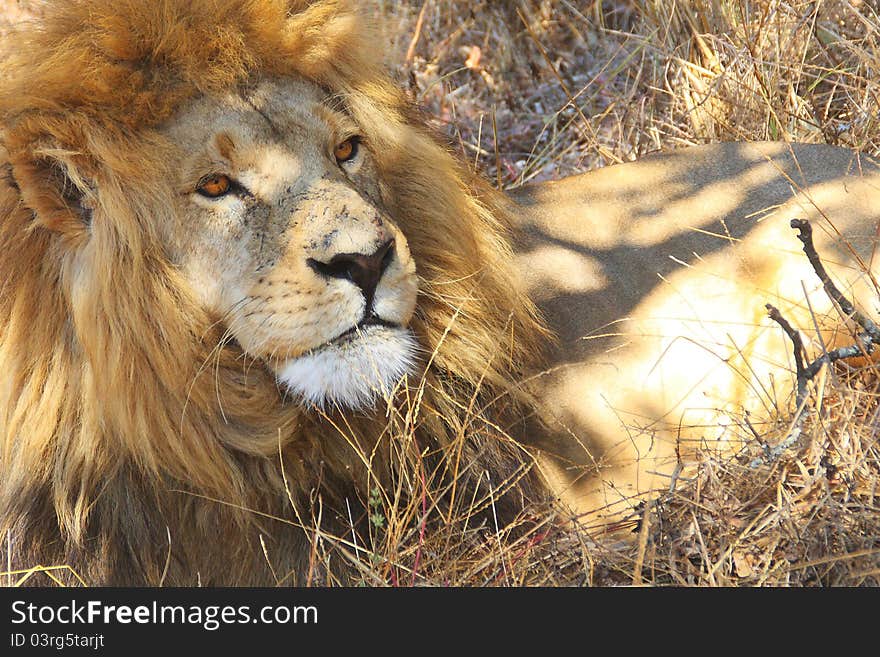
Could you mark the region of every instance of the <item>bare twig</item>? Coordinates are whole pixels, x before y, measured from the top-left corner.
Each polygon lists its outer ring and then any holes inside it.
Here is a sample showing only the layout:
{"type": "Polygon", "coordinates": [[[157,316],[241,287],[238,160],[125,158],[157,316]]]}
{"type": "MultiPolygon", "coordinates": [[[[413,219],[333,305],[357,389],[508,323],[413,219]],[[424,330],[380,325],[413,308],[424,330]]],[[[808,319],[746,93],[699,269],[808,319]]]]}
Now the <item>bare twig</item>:
{"type": "Polygon", "coordinates": [[[766,304],[769,317],[779,324],[793,344],[796,372],[796,414],[786,438],[774,447],[762,446],[764,451],[763,458],[753,460],[750,464],[753,468],[763,463],[769,463],[775,460],[800,437],[808,391],[808,382],[813,379],[826,363],[830,364],[842,359],[863,356],[872,352],[875,343],[880,342],[880,330],[875,323],[858,311],[854,306],[833,283],[824,267],[812,241],[812,227],[808,220],[794,219],[789,224],[798,231],[798,238],[803,244],[803,249],[816,274],[823,284],[823,288],[830,299],[837,304],[845,316],[853,320],[864,332],[858,335],[856,344],[827,351],[807,365],[804,347],[799,332],[783,317],[778,309],[770,304],[766,304]]]}
{"type": "Polygon", "coordinates": [[[644,505],[644,509],[639,528],[638,547],[632,578],[632,585],[637,586],[642,585],[642,573],[649,536],[649,532],[651,523],[651,516],[653,503],[649,501],[644,505]]]}
{"type": "Polygon", "coordinates": [[[764,306],[767,308],[769,317],[774,321],[778,323],[791,340],[793,344],[793,353],[795,361],[797,386],[796,401],[798,408],[802,406],[807,393],[807,382],[811,377],[807,375],[807,369],[805,365],[805,353],[802,341],[799,332],[784,318],[776,307],[769,303],[764,306]]]}
{"type": "Polygon", "coordinates": [[[416,47],[422,32],[422,28],[425,15],[429,3],[425,1],[419,13],[413,35],[409,44],[405,57],[405,63],[408,67],[412,63],[416,47]]]}
{"type": "Polygon", "coordinates": [[[771,304],[766,304],[769,317],[778,323],[792,341],[796,372],[796,409],[795,416],[785,438],[773,447],[762,443],[763,456],[750,462],[750,467],[754,469],[763,463],[770,464],[780,457],[788,448],[795,444],[800,437],[805,416],[804,411],[806,407],[808,389],[807,385],[812,376],[808,374],[808,369],[805,365],[805,352],[799,332],[783,317],[778,309],[771,304]]]}
{"type": "Polygon", "coordinates": [[[838,289],[830,279],[812,242],[812,226],[807,220],[799,219],[793,219],[790,223],[791,227],[799,231],[798,238],[803,244],[804,251],[818,277],[822,282],[826,293],[832,300],[838,304],[845,315],[857,323],[870,337],[873,342],[880,342],[880,330],[875,323],[860,313],[854,306],[838,289]]]}

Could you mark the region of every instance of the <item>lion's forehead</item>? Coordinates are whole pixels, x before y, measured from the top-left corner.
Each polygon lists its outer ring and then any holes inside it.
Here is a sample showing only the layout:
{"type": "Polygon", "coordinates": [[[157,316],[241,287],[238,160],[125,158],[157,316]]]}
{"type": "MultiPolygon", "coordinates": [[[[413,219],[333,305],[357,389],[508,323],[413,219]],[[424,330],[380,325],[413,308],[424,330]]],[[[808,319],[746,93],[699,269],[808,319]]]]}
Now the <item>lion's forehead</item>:
{"type": "Polygon", "coordinates": [[[317,86],[301,79],[292,78],[269,81],[220,95],[205,95],[193,100],[159,129],[178,149],[182,159],[212,156],[216,159],[235,159],[234,164],[242,168],[258,168],[268,171],[288,171],[294,159],[312,163],[318,151],[324,148],[351,121],[344,113],[331,109],[317,86]]]}
{"type": "Polygon", "coordinates": [[[344,205],[344,201],[315,183],[327,177],[328,154],[336,134],[342,129],[351,130],[344,123],[349,120],[325,104],[323,94],[314,84],[298,79],[283,79],[270,81],[222,95],[204,96],[192,102],[161,128],[177,153],[177,166],[171,167],[172,183],[179,192],[184,216],[202,217],[197,223],[202,224],[220,240],[241,238],[248,234],[260,236],[262,248],[272,248],[265,238],[277,238],[297,209],[324,217],[329,205],[344,205]],[[200,179],[213,174],[230,175],[246,192],[218,202],[196,198],[196,205],[189,200],[200,179]]]}

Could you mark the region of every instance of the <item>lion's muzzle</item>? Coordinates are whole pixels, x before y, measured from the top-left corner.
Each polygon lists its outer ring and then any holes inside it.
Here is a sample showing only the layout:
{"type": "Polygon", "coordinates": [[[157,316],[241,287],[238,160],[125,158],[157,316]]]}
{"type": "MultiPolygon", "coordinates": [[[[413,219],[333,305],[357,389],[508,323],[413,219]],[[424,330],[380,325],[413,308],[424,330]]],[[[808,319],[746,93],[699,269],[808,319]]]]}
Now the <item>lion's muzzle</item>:
{"type": "MultiPolygon", "coordinates": [[[[288,360],[279,371],[278,377],[291,391],[307,402],[322,407],[328,404],[356,408],[371,404],[377,398],[388,398],[404,376],[412,371],[415,363],[416,341],[402,322],[399,311],[386,318],[377,311],[374,302],[381,283],[383,295],[399,301],[393,290],[412,280],[411,276],[400,276],[407,268],[401,268],[393,237],[389,238],[371,253],[337,253],[325,261],[308,258],[307,265],[330,284],[341,280],[346,288],[355,287],[363,297],[363,314],[359,320],[318,347],[296,358],[288,360]]],[[[388,311],[388,299],[383,299],[382,308],[388,311]]],[[[409,318],[410,311],[402,317],[409,318]]]]}

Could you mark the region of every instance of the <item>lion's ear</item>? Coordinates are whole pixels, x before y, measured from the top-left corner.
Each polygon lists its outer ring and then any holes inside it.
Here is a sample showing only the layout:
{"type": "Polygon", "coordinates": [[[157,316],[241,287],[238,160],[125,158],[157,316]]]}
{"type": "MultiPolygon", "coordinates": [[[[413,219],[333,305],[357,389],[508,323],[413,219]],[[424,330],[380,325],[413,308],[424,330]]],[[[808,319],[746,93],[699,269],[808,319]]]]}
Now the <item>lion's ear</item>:
{"type": "Polygon", "coordinates": [[[16,188],[24,205],[34,213],[35,220],[41,225],[51,230],[70,234],[84,231],[90,225],[92,213],[86,201],[87,197],[91,196],[90,186],[79,173],[71,160],[65,157],[57,157],[43,151],[38,157],[15,159],[6,166],[3,173],[9,184],[16,188]]]}

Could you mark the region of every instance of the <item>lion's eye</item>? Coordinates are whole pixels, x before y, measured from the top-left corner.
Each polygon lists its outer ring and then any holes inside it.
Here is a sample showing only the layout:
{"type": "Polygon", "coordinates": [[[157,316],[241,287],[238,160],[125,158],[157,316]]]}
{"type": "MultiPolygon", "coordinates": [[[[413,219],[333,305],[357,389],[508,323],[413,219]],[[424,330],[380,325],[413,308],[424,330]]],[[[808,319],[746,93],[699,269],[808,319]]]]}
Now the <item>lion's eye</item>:
{"type": "Polygon", "coordinates": [[[203,177],[199,182],[196,191],[201,195],[210,198],[216,198],[224,195],[228,193],[232,186],[232,182],[228,175],[221,174],[214,174],[203,177]]]}
{"type": "Polygon", "coordinates": [[[344,163],[353,160],[358,154],[360,138],[356,137],[352,137],[338,144],[334,149],[334,155],[338,163],[344,163]]]}

